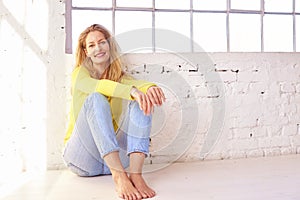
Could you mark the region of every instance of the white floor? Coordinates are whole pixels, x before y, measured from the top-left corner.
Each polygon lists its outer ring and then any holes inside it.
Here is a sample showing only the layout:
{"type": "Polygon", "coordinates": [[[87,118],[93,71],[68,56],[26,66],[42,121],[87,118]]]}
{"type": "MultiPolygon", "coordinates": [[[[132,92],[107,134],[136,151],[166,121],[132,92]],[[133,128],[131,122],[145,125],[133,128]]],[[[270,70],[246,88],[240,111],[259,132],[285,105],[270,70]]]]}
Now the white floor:
{"type": "MultiPolygon", "coordinates": [[[[184,199],[195,200],[205,200],[209,199],[218,200],[296,200],[300,200],[300,155],[289,155],[285,156],[262,158],[257,158],[234,160],[205,161],[190,163],[177,163],[151,173],[145,174],[146,181],[157,191],[157,196],[151,199],[158,200],[180,200],[184,199]]],[[[1,199],[7,200],[101,200],[119,200],[115,192],[111,176],[102,176],[90,178],[81,178],[64,169],[60,171],[49,171],[45,174],[34,178],[1,199]]]]}

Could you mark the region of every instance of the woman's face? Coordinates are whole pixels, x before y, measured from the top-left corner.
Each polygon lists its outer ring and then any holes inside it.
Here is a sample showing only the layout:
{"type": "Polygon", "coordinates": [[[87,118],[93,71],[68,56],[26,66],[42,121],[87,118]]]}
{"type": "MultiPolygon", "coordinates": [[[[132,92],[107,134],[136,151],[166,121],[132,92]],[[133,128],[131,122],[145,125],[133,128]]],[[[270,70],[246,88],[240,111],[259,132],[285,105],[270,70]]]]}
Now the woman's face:
{"type": "Polygon", "coordinates": [[[95,67],[102,72],[109,66],[110,59],[110,55],[109,51],[110,49],[108,41],[105,38],[104,34],[98,31],[89,32],[86,38],[86,47],[85,52],[87,57],[90,57],[93,63],[94,68],[95,67]]]}

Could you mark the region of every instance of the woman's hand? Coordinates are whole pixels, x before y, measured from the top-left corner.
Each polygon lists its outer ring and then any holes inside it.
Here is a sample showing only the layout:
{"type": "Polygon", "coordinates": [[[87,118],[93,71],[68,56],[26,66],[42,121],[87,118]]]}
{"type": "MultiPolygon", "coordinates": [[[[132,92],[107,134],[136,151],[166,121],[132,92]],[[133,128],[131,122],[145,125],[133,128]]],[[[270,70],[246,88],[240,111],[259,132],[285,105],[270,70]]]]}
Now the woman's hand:
{"type": "Polygon", "coordinates": [[[166,99],[164,94],[161,88],[157,86],[154,86],[150,87],[147,91],[147,93],[146,93],[149,98],[151,103],[153,104],[151,105],[156,105],[161,106],[164,101],[165,103],[165,99],[166,99]]]}
{"type": "Polygon", "coordinates": [[[130,93],[133,98],[137,101],[141,110],[143,110],[144,114],[146,115],[150,115],[153,111],[153,105],[150,100],[148,96],[148,95],[145,94],[139,90],[137,88],[133,87],[130,93]]]}

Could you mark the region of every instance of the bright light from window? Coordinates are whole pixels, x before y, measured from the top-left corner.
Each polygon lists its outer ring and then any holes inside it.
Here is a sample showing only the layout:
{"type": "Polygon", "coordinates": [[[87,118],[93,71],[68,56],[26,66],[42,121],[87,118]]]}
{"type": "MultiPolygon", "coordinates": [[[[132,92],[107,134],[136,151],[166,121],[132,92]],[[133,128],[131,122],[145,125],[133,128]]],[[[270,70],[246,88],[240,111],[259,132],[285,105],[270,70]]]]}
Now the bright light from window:
{"type": "Polygon", "coordinates": [[[247,51],[252,52],[260,52],[261,50],[261,29],[261,17],[260,15],[248,14],[231,14],[230,17],[229,22],[230,28],[229,26],[230,32],[230,51],[238,51],[243,52],[247,51]]]}
{"type": "Polygon", "coordinates": [[[203,48],[203,50],[209,52],[216,51],[223,52],[227,51],[226,29],[226,14],[222,14],[200,13],[195,13],[194,16],[194,40],[199,46],[203,48]]]}
{"type": "MultiPolygon", "coordinates": [[[[1,165],[0,180],[0,196],[7,194],[23,184],[24,180],[18,179],[22,172],[31,172],[35,174],[46,170],[47,148],[47,127],[46,123],[47,115],[47,68],[41,57],[41,53],[48,48],[48,12],[48,1],[26,1],[26,6],[15,6],[19,11],[14,10],[9,13],[9,17],[4,16],[0,22],[0,61],[8,66],[2,68],[0,75],[0,89],[5,95],[1,102],[0,108],[1,112],[0,117],[1,122],[0,133],[0,161],[1,165]],[[13,20],[15,13],[17,18],[23,13],[23,21],[13,20]]],[[[6,6],[2,9],[10,10],[6,6]]],[[[14,1],[15,4],[20,2],[14,1]]]]}
{"type": "Polygon", "coordinates": [[[261,0],[241,0],[243,1],[239,0],[231,0],[231,9],[235,9],[250,10],[260,10],[260,5],[261,0]]]}
{"type": "Polygon", "coordinates": [[[268,12],[292,12],[293,10],[293,0],[265,0],[265,11],[268,12]]]}
{"type": "MultiPolygon", "coordinates": [[[[157,13],[156,14],[156,28],[162,29],[166,29],[170,31],[173,31],[184,36],[188,39],[190,38],[190,17],[189,13],[173,12],[159,12],[157,13]]],[[[182,45],[175,48],[182,52],[189,52],[191,49],[190,43],[182,44],[182,45]]],[[[158,41],[157,38],[159,38],[157,31],[156,33],[156,43],[165,42],[163,41],[158,41]]],[[[156,46],[160,46],[159,44],[156,46]]]]}
{"type": "Polygon", "coordinates": [[[227,0],[194,0],[193,3],[193,8],[197,10],[226,10],[227,8],[227,0]]]}
{"type": "Polygon", "coordinates": [[[26,7],[26,1],[14,0],[2,0],[2,1],[5,6],[18,22],[21,23],[23,22],[25,14],[25,9],[22,9],[26,7]],[[17,5],[19,6],[16,6],[17,5]]]}
{"type": "Polygon", "coordinates": [[[112,7],[112,1],[108,0],[72,0],[72,5],[76,7],[101,7],[99,6],[104,7],[112,7]]]}
{"type": "MultiPolygon", "coordinates": [[[[196,42],[207,51],[213,52],[236,51],[244,52],[248,51],[252,52],[269,51],[294,51],[294,44],[299,52],[299,24],[300,0],[230,0],[230,7],[227,11],[227,0],[192,0],[193,10],[190,10],[191,6],[191,0],[155,0],[155,7],[157,10],[153,13],[148,11],[142,11],[143,8],[152,8],[153,0],[116,0],[116,8],[111,8],[113,0],[105,0],[106,3],[102,3],[103,0],[73,0],[73,4],[83,6],[89,6],[98,8],[103,10],[95,11],[87,10],[73,11],[73,43],[77,42],[78,32],[83,30],[82,24],[96,20],[96,23],[104,24],[110,31],[113,26],[116,35],[122,33],[136,29],[146,28],[171,30],[188,38],[191,40],[186,44],[182,45],[181,50],[187,52],[199,50],[191,47],[192,42],[196,42]],[[292,12],[295,1],[296,21],[292,20],[293,16],[292,12]],[[267,12],[274,12],[268,13],[263,16],[260,12],[263,8],[267,12]],[[296,26],[296,31],[294,36],[293,27],[294,22],[296,26]],[[236,13],[237,10],[245,13],[236,13]],[[110,11],[105,10],[110,7],[110,11]],[[285,12],[284,14],[275,12],[285,12]],[[162,11],[158,9],[167,9],[162,11]],[[97,21],[101,18],[101,22],[97,21]],[[296,41],[292,39],[296,37],[296,41]],[[227,41],[231,42],[228,45],[227,41]]],[[[156,35],[159,31],[155,31],[155,36],[149,36],[153,46],[159,46],[157,37],[162,38],[156,35]],[[157,38],[153,42],[152,37],[157,38]]],[[[72,45],[74,50],[76,45],[72,45]]]]}
{"type": "Polygon", "coordinates": [[[295,0],[295,11],[299,13],[300,13],[300,0],[295,0]]]}
{"type": "MultiPolygon", "coordinates": [[[[150,28],[152,27],[152,13],[150,12],[130,11],[117,11],[116,14],[116,26],[115,33],[116,35],[125,32],[135,30],[135,29],[150,28]]],[[[144,38],[147,39],[152,39],[150,38],[144,38]]]]}
{"type": "Polygon", "coordinates": [[[26,13],[25,24],[25,29],[32,38],[42,50],[47,50],[48,48],[48,31],[49,27],[48,20],[48,2],[45,0],[42,0],[38,1],[34,1],[34,3],[30,3],[27,5],[27,9],[31,11],[26,13]]]}
{"type": "Polygon", "coordinates": [[[190,9],[190,0],[156,0],[155,3],[155,7],[159,9],[190,9]]]}
{"type": "Polygon", "coordinates": [[[2,63],[6,65],[6,67],[2,67],[0,73],[0,89],[3,94],[5,94],[5,97],[1,98],[0,111],[1,109],[0,118],[1,123],[0,130],[0,161],[1,165],[0,176],[0,186],[9,179],[12,174],[18,174],[22,172],[23,166],[21,142],[21,130],[22,104],[20,96],[21,96],[21,84],[22,60],[19,56],[22,52],[22,39],[9,24],[6,20],[1,20],[0,27],[0,59],[2,63]]]}
{"type": "MultiPolygon", "coordinates": [[[[299,25],[297,26],[296,27],[296,39],[297,37],[296,44],[296,49],[299,53],[300,51],[300,25],[299,25]]],[[[296,22],[300,23],[300,16],[296,16],[296,22]]]]}
{"type": "Polygon", "coordinates": [[[117,0],[116,2],[117,6],[122,7],[152,7],[152,0],[117,0]]]}
{"type": "Polygon", "coordinates": [[[265,51],[274,52],[276,51],[283,52],[293,51],[293,25],[292,16],[267,15],[265,15],[264,18],[264,49],[265,51]]]}

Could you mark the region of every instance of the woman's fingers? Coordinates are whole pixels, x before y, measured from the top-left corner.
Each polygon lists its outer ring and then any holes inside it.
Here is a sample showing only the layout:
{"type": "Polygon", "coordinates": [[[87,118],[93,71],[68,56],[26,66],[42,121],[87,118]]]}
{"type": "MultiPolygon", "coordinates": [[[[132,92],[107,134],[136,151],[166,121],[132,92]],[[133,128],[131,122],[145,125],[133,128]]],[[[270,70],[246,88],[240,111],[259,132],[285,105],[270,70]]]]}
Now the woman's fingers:
{"type": "Polygon", "coordinates": [[[157,105],[163,105],[161,104],[165,101],[165,97],[163,92],[161,88],[157,87],[150,87],[147,92],[147,96],[148,96],[152,103],[152,104],[157,105]]]}
{"type": "Polygon", "coordinates": [[[148,89],[147,94],[149,98],[152,103],[152,104],[157,105],[161,105],[161,102],[159,97],[154,87],[153,88],[149,88],[149,91],[148,89]]]}
{"type": "Polygon", "coordinates": [[[145,115],[149,115],[153,112],[154,108],[154,105],[162,105],[162,102],[165,100],[164,95],[162,91],[159,87],[152,87],[148,89],[147,94],[145,94],[137,89],[135,87],[134,89],[131,93],[131,94],[138,103],[140,108],[144,113],[145,115]]]}
{"type": "Polygon", "coordinates": [[[145,115],[147,115],[151,114],[152,110],[153,110],[153,106],[148,96],[141,92],[140,92],[136,95],[135,99],[138,101],[140,109],[143,111],[145,115]]]}
{"type": "Polygon", "coordinates": [[[152,108],[152,104],[148,96],[144,94],[143,95],[143,108],[144,114],[148,115],[151,114],[152,108]]]}

